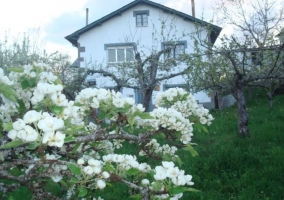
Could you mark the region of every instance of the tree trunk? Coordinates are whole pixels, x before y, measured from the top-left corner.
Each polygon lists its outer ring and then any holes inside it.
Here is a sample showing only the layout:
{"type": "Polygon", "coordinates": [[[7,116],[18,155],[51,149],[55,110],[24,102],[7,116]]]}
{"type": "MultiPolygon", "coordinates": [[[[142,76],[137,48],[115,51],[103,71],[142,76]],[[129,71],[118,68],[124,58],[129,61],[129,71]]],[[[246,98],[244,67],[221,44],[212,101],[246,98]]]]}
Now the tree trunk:
{"type": "Polygon", "coordinates": [[[268,98],[269,104],[270,109],[272,109],[273,105],[273,93],[269,91],[267,94],[268,98]]]}
{"type": "Polygon", "coordinates": [[[245,137],[250,135],[249,131],[248,126],[249,121],[248,114],[246,107],[245,94],[244,96],[243,88],[241,87],[237,87],[234,92],[233,95],[235,98],[237,102],[238,114],[238,135],[241,137],[245,137]]]}
{"type": "Polygon", "coordinates": [[[142,103],[144,107],[147,112],[150,111],[150,104],[152,96],[153,90],[154,89],[146,89],[143,93],[142,103]]]}

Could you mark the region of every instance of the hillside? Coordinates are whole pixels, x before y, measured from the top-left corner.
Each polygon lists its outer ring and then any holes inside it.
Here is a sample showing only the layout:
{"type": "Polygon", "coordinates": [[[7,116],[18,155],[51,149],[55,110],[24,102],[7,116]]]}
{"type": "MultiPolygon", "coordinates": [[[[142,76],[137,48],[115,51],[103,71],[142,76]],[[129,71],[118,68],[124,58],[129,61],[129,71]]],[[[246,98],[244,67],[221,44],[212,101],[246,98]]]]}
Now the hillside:
{"type": "Polygon", "coordinates": [[[276,200],[284,199],[284,95],[274,97],[274,105],[272,109],[269,108],[267,99],[260,95],[255,95],[252,100],[248,102],[248,107],[250,123],[249,127],[251,135],[249,138],[239,138],[237,135],[237,110],[234,106],[225,110],[213,112],[215,119],[212,125],[209,129],[210,134],[203,133],[199,134],[195,134],[194,140],[198,145],[196,148],[200,156],[195,158],[190,158],[186,155],[182,155],[189,172],[194,176],[195,188],[202,191],[198,193],[187,193],[182,199],[190,199],[223,200],[232,199],[245,200],[266,199],[276,200]]]}

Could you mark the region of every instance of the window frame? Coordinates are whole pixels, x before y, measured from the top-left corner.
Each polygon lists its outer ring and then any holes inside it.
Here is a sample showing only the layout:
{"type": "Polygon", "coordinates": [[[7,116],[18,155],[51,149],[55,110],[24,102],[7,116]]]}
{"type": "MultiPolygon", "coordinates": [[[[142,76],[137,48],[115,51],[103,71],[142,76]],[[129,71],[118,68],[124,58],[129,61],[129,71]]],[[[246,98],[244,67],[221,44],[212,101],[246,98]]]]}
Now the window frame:
{"type": "Polygon", "coordinates": [[[148,27],[149,22],[148,24],[148,22],[149,10],[140,10],[138,11],[133,11],[133,17],[135,17],[135,21],[136,27],[148,27]],[[139,23],[138,20],[139,18],[137,17],[141,17],[140,21],[141,20],[139,23]],[[137,24],[140,23],[142,24],[137,24]]]}
{"type": "Polygon", "coordinates": [[[136,45],[135,43],[109,43],[111,44],[107,44],[103,45],[105,46],[104,48],[106,51],[106,59],[108,64],[124,63],[127,62],[133,62],[135,61],[134,52],[136,45]],[[110,50],[114,50],[115,52],[115,57],[114,61],[109,61],[110,56],[109,51],[110,50]],[[127,59],[129,58],[129,54],[127,52],[129,48],[133,53],[132,59],[127,59]],[[123,50],[123,56],[124,56],[123,60],[120,59],[119,54],[119,50],[123,50]]]}
{"type": "Polygon", "coordinates": [[[171,48],[171,53],[170,51],[169,55],[165,56],[165,58],[169,58],[178,59],[178,57],[186,52],[187,46],[187,41],[185,40],[183,41],[176,41],[162,42],[161,47],[162,50],[164,50],[168,47],[175,46],[175,48],[171,48]],[[179,52],[177,55],[176,47],[178,46],[183,46],[182,53],[179,52]]]}

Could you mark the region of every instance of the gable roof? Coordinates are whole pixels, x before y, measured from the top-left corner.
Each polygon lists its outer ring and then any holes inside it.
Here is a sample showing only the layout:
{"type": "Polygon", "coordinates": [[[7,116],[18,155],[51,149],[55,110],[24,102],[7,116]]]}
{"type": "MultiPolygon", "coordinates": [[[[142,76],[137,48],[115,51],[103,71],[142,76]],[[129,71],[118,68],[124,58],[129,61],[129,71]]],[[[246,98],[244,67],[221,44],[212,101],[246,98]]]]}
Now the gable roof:
{"type": "Polygon", "coordinates": [[[80,35],[98,26],[100,26],[105,22],[115,17],[120,15],[125,11],[139,4],[145,4],[161,10],[168,13],[174,14],[184,19],[184,20],[193,22],[205,26],[209,26],[211,31],[210,36],[212,44],[214,44],[216,40],[222,29],[222,28],[212,24],[196,18],[179,11],[148,0],[135,0],[130,3],[107,15],[95,21],[84,27],[65,37],[69,42],[73,45],[77,47],[77,40],[79,39],[80,35]]]}

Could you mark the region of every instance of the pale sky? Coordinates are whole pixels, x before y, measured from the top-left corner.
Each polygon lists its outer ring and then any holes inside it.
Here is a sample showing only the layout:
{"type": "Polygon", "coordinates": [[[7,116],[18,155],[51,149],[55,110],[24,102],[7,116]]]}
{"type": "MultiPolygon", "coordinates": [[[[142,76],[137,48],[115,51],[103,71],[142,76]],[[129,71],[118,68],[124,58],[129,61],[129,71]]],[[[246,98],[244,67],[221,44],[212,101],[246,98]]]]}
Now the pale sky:
{"type": "MultiPolygon", "coordinates": [[[[53,52],[57,50],[70,54],[73,60],[75,59],[77,54],[77,49],[70,44],[64,37],[85,26],[86,20],[86,8],[89,8],[89,23],[99,19],[104,16],[133,1],[134,0],[0,0],[0,39],[2,40],[5,33],[8,33],[9,37],[16,37],[19,33],[23,33],[35,28],[40,30],[42,38],[45,43],[45,48],[49,52],[53,52]]],[[[213,12],[211,8],[215,0],[195,0],[195,14],[198,19],[204,17],[204,20],[209,22],[213,17],[213,12]]],[[[191,14],[191,0],[151,0],[153,1],[185,13],[191,14]]]]}

